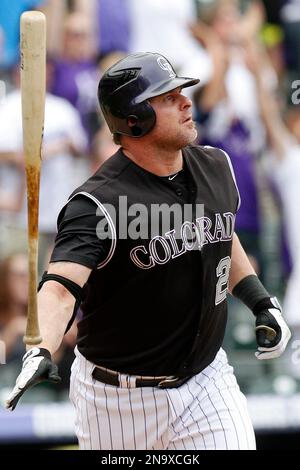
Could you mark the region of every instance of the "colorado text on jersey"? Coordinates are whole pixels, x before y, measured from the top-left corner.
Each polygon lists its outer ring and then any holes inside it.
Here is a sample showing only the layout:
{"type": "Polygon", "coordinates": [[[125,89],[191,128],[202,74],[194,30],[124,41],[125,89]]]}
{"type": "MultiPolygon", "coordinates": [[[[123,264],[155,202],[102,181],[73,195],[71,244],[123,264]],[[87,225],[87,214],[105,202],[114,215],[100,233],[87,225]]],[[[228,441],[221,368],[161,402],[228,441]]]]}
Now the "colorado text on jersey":
{"type": "Polygon", "coordinates": [[[196,219],[196,223],[188,221],[182,224],[179,237],[174,229],[165,233],[164,236],[155,236],[147,244],[139,245],[133,248],[130,253],[131,260],[141,269],[149,269],[153,267],[157,264],[164,264],[173,259],[184,254],[188,251],[197,250],[201,250],[203,246],[208,243],[217,243],[221,241],[231,241],[233,236],[235,216],[230,212],[222,214],[216,212],[214,224],[210,218],[205,216],[196,219]]]}

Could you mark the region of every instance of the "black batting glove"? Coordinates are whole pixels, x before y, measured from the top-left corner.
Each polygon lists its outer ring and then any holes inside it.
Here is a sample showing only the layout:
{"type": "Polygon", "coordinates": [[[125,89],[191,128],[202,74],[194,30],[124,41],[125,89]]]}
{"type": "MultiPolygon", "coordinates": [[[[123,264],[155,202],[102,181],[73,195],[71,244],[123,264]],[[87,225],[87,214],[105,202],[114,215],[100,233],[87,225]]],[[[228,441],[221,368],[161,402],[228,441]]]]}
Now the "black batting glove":
{"type": "Polygon", "coordinates": [[[255,355],[259,360],[268,359],[272,359],[280,356],[285,350],[288,342],[291,336],[291,333],[282,316],[282,312],[281,307],[276,297],[272,297],[264,300],[258,303],[254,310],[254,313],[256,317],[256,340],[258,346],[255,355]]]}
{"type": "Polygon", "coordinates": [[[41,382],[46,381],[57,383],[62,380],[58,374],[58,368],[52,361],[50,352],[46,349],[42,348],[34,347],[27,352],[22,359],[23,363],[21,372],[16,380],[16,384],[6,402],[6,408],[12,411],[14,410],[19,400],[25,391],[31,387],[41,382]]]}

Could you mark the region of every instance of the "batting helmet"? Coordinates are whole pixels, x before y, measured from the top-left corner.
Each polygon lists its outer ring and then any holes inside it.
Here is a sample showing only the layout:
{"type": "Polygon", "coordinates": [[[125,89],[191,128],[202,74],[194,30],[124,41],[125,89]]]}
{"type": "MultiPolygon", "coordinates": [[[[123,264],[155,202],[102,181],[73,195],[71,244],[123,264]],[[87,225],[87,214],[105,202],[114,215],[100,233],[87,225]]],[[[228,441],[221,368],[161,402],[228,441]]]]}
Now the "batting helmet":
{"type": "Polygon", "coordinates": [[[151,105],[147,100],[152,97],[157,96],[172,90],[178,87],[188,87],[198,83],[199,79],[188,78],[184,77],[178,77],[169,61],[163,56],[157,53],[147,53],[131,54],[120,60],[106,71],[99,82],[98,93],[98,98],[103,114],[111,132],[135,137],[140,137],[146,134],[154,127],[156,120],[155,112],[151,105]]]}

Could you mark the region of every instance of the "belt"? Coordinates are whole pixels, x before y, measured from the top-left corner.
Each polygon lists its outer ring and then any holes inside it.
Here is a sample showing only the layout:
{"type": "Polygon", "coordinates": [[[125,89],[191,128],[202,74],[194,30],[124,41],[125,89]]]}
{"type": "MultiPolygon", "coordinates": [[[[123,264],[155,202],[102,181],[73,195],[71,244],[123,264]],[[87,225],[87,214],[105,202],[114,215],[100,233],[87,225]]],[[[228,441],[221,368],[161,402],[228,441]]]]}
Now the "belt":
{"type": "Polygon", "coordinates": [[[136,376],[123,374],[116,371],[113,371],[96,365],[92,373],[92,377],[96,380],[106,384],[111,385],[118,387],[125,388],[147,387],[170,388],[177,388],[188,380],[191,376],[186,377],[168,376],[154,376],[150,377],[146,376],[136,376]]]}

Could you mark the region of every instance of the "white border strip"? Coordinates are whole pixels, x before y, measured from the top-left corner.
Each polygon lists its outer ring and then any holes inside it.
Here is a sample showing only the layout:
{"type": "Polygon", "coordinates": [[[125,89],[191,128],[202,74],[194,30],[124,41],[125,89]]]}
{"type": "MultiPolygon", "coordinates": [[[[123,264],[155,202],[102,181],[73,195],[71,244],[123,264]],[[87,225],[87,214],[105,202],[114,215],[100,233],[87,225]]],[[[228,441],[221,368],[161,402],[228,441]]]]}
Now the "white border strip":
{"type": "Polygon", "coordinates": [[[238,200],[239,198],[237,210],[239,210],[241,203],[241,199],[238,186],[237,183],[234,171],[232,164],[232,163],[229,156],[224,150],[220,149],[225,155],[227,159],[228,163],[233,179],[233,180],[235,184],[238,195],[238,200]]]}
{"type": "Polygon", "coordinates": [[[218,149],[224,153],[227,159],[228,163],[232,176],[238,195],[238,205],[237,210],[239,210],[241,203],[241,199],[237,183],[232,163],[228,154],[223,150],[219,148],[210,146],[204,146],[204,148],[218,149]]]}
{"type": "Polygon", "coordinates": [[[108,223],[112,233],[112,243],[110,249],[110,250],[106,259],[97,265],[97,269],[100,269],[107,265],[113,256],[114,253],[116,248],[117,240],[116,230],[113,222],[109,214],[105,208],[104,205],[99,202],[95,197],[90,194],[86,192],[79,192],[75,194],[68,200],[68,202],[78,195],[83,195],[87,197],[93,201],[102,211],[107,220],[108,223]]]}

